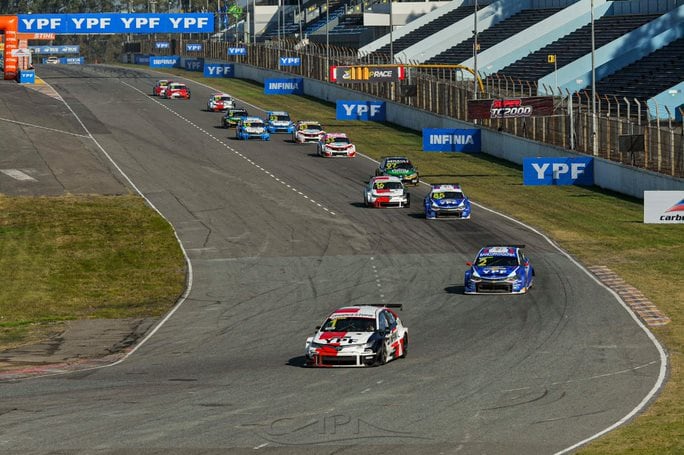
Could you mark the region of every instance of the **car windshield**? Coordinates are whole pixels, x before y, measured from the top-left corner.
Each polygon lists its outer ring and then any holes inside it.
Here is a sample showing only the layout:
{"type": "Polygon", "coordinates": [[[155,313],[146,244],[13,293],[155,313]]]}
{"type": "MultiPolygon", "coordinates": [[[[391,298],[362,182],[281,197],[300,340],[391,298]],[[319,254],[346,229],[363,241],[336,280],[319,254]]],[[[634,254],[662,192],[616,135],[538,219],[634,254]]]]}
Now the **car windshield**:
{"type": "Polygon", "coordinates": [[[269,117],[270,121],[290,121],[290,116],[288,115],[283,114],[277,115],[274,114],[269,117]]]}
{"type": "Polygon", "coordinates": [[[333,331],[338,332],[372,332],[376,330],[375,320],[373,318],[351,317],[338,317],[336,318],[331,318],[326,321],[321,330],[324,332],[329,332],[333,331]]]}
{"type": "Polygon", "coordinates": [[[349,144],[350,142],[348,138],[346,137],[329,137],[326,139],[326,143],[334,143],[349,144]]]}
{"type": "Polygon", "coordinates": [[[391,168],[398,169],[407,170],[411,170],[413,169],[413,165],[409,162],[391,162],[389,163],[388,164],[388,168],[393,169],[391,168]]]}
{"type": "Polygon", "coordinates": [[[263,123],[258,121],[249,121],[251,122],[246,122],[245,125],[247,127],[259,127],[263,126],[263,123]]]}
{"type": "Polygon", "coordinates": [[[248,114],[246,110],[234,110],[229,112],[228,116],[237,117],[243,116],[247,116],[248,114]]]}
{"type": "Polygon", "coordinates": [[[306,124],[308,125],[304,125],[299,129],[306,130],[321,131],[322,129],[320,125],[310,124],[306,124]]]}
{"type": "Polygon", "coordinates": [[[401,182],[391,181],[378,181],[374,183],[374,189],[381,190],[385,189],[386,190],[398,190],[403,188],[401,182]]]}
{"type": "Polygon", "coordinates": [[[221,101],[226,102],[226,101],[230,101],[233,99],[229,96],[222,96],[217,98],[217,101],[221,101]]]}
{"type": "Polygon", "coordinates": [[[510,267],[518,265],[517,256],[481,256],[478,257],[475,265],[482,267],[510,267]]]}
{"type": "Polygon", "coordinates": [[[462,192],[454,191],[438,191],[432,193],[432,198],[436,200],[447,199],[463,199],[463,196],[464,197],[462,192]]]}

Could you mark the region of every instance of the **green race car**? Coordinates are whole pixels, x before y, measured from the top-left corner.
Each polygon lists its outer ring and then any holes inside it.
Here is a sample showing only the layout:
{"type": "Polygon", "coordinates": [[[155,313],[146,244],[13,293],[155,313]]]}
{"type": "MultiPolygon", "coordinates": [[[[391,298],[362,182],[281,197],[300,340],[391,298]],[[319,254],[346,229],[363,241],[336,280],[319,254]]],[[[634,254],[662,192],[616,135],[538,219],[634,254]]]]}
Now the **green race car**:
{"type": "Polygon", "coordinates": [[[224,128],[228,128],[235,127],[239,121],[244,118],[249,116],[248,112],[243,108],[231,108],[226,112],[222,118],[222,122],[221,126],[224,128]]]}
{"type": "Polygon", "coordinates": [[[410,183],[416,186],[419,182],[419,173],[408,158],[400,156],[390,156],[388,157],[383,157],[378,168],[376,169],[375,174],[377,176],[386,175],[400,178],[403,183],[410,183]]]}

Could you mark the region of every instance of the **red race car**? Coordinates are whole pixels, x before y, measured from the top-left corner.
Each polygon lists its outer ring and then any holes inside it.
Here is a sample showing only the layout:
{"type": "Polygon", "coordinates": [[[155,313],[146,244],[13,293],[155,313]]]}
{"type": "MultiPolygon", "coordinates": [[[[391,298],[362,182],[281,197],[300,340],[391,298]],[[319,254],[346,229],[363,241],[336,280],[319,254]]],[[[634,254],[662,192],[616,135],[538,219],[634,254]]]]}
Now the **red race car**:
{"type": "Polygon", "coordinates": [[[190,99],[191,95],[190,89],[184,83],[170,82],[161,96],[163,98],[170,99],[174,99],[178,98],[183,99],[190,99]]]}
{"type": "Polygon", "coordinates": [[[155,84],[152,90],[152,95],[155,96],[162,96],[163,92],[165,91],[168,84],[172,82],[171,80],[161,79],[163,80],[158,80],[155,84]]]}

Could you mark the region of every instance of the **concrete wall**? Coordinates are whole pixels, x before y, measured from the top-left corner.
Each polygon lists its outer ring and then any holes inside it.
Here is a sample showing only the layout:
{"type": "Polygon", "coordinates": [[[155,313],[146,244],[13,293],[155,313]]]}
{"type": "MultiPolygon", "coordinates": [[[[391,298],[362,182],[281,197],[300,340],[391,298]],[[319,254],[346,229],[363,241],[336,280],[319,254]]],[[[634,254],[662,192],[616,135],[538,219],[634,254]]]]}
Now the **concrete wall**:
{"type": "MultiPolygon", "coordinates": [[[[387,121],[420,132],[424,127],[437,128],[473,128],[472,124],[416,109],[403,104],[380,99],[357,92],[343,86],[305,78],[304,87],[305,94],[332,103],[339,99],[348,100],[378,100],[387,102],[387,121]]],[[[598,187],[642,199],[644,190],[684,190],[684,179],[678,179],[655,173],[625,166],[618,163],[596,158],[594,165],[595,183],[598,187]]],[[[551,146],[497,131],[482,129],[482,152],[522,165],[524,157],[532,157],[583,156],[561,148],[551,146]]],[[[266,78],[293,77],[289,74],[235,63],[235,77],[256,81],[263,83],[266,78]]]]}

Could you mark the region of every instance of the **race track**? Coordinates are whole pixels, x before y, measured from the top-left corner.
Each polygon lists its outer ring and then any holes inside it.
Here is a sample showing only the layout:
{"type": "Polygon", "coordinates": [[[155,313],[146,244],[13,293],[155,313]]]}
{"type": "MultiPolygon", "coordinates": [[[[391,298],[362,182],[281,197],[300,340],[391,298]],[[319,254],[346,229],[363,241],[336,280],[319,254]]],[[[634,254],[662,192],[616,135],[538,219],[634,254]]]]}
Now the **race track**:
{"type": "MultiPolygon", "coordinates": [[[[413,188],[411,209],[376,210],[362,207],[362,187],[377,164],[362,156],[352,159],[325,159],[315,156],[315,145],[294,145],[287,135],[273,135],[270,142],[234,140],[231,131],[218,128],[220,115],[203,111],[212,89],[190,82],[193,97],[189,102],[149,97],[156,76],[136,70],[100,67],[42,66],[38,73],[59,92],[98,143],[130,180],[173,225],[191,262],[192,280],[190,294],[159,330],[126,360],[114,366],[89,371],[0,384],[0,453],[166,454],[233,453],[323,454],[434,453],[547,454],[559,452],[614,424],[633,410],[653,389],[662,367],[658,349],[611,293],[545,239],[524,226],[477,206],[470,221],[425,221],[421,215],[426,186],[413,188]],[[304,340],[331,310],[346,304],[404,303],[400,316],[411,332],[409,357],[377,369],[302,369],[304,340]],[[536,270],[535,288],[525,296],[465,296],[462,292],[464,266],[482,245],[493,243],[524,244],[536,270]]],[[[49,125],[60,119],[59,129],[88,135],[60,101],[31,92],[46,108],[16,108],[18,121],[49,125]]],[[[119,193],[127,183],[92,140],[69,135],[81,145],[72,152],[97,154],[107,172],[79,184],[91,191],[101,182],[100,193],[119,193]]],[[[71,159],[62,145],[65,134],[41,130],[61,160],[71,159]]],[[[21,183],[21,195],[58,188],[48,175],[45,182],[21,183]]],[[[14,184],[0,174],[3,191],[14,184]]]]}

